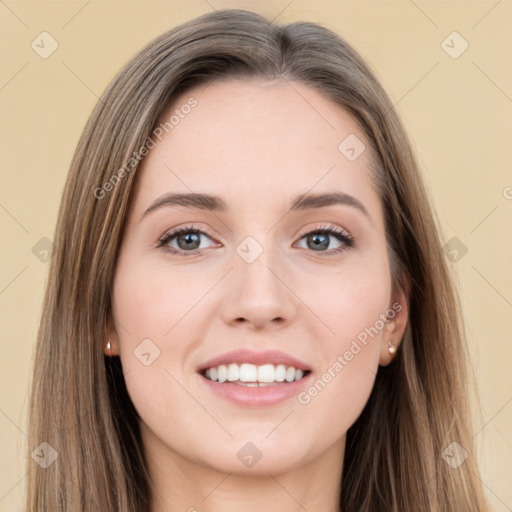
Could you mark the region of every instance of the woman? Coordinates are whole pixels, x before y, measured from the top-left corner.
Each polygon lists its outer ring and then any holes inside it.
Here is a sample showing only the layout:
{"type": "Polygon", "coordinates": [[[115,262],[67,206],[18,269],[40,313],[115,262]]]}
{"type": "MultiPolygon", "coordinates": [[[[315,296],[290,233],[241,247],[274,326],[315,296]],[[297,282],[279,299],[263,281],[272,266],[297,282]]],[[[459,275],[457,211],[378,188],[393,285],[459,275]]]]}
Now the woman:
{"type": "Polygon", "coordinates": [[[127,64],[109,86],[86,126],[72,162],[61,205],[38,342],[30,411],[30,456],[27,510],[211,511],[256,510],[468,512],[488,510],[478,476],[467,402],[466,349],[458,299],[442,251],[437,225],[409,141],[386,93],[358,54],[335,33],[312,23],[278,25],[248,11],[222,10],[193,19],[156,39],[127,64]]]}

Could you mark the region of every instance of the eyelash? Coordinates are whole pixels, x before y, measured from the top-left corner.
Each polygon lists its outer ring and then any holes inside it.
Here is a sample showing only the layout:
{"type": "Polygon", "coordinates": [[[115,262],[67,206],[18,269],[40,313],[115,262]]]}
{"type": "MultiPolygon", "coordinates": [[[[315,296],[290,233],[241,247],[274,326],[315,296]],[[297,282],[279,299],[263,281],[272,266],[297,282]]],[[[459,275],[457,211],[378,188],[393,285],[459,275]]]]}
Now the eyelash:
{"type": "MultiPolygon", "coordinates": [[[[320,257],[328,257],[342,252],[348,250],[354,246],[354,238],[344,230],[332,225],[325,225],[300,235],[299,241],[310,234],[325,234],[332,235],[344,244],[338,248],[327,251],[319,251],[320,257]]],[[[158,243],[156,248],[161,248],[164,252],[169,253],[183,257],[198,255],[201,249],[197,249],[190,251],[177,250],[166,245],[173,239],[182,234],[187,233],[194,233],[208,236],[210,238],[214,238],[213,234],[206,230],[201,230],[191,226],[187,226],[165,233],[158,243]]]]}

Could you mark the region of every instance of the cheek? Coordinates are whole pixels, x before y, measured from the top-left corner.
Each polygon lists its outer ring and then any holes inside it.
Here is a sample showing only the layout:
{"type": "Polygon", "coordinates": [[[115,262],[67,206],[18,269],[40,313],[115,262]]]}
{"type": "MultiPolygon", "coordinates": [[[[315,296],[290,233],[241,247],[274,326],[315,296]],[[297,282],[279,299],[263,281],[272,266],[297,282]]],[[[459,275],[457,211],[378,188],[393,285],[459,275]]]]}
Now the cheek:
{"type": "Polygon", "coordinates": [[[374,383],[377,369],[372,369],[373,363],[367,348],[358,353],[354,354],[352,359],[348,361],[342,356],[341,360],[334,359],[332,363],[316,376],[311,385],[297,396],[298,406],[297,415],[305,432],[305,438],[318,436],[321,427],[323,442],[330,446],[341,435],[347,432],[361,414],[371,393],[374,383]]]}
{"type": "Polygon", "coordinates": [[[200,300],[206,289],[207,283],[192,283],[185,272],[175,271],[170,276],[169,269],[158,264],[148,265],[143,265],[134,261],[125,261],[120,267],[114,283],[114,314],[121,325],[125,326],[127,330],[117,329],[123,342],[127,337],[132,339],[131,344],[146,338],[151,338],[157,340],[164,340],[169,338],[169,332],[200,300]]]}
{"type": "Polygon", "coordinates": [[[387,308],[390,295],[390,283],[385,275],[373,276],[362,273],[359,277],[353,276],[339,284],[337,291],[330,295],[335,299],[330,307],[330,311],[333,321],[333,329],[340,340],[346,340],[350,338],[355,338],[376,324],[380,326],[379,315],[384,314],[387,308]]]}
{"type": "Polygon", "coordinates": [[[117,330],[120,342],[120,353],[127,390],[136,409],[143,421],[152,428],[176,422],[175,410],[179,410],[181,418],[190,405],[190,398],[177,382],[182,382],[181,367],[188,349],[180,331],[188,322],[187,313],[198,300],[198,290],[188,285],[178,271],[173,274],[171,279],[161,266],[152,264],[144,265],[141,258],[126,258],[119,263],[113,287],[113,311],[118,323],[117,330]],[[176,409],[169,407],[171,403],[178,404],[176,409]]]}
{"type": "Polygon", "coordinates": [[[346,432],[359,416],[364,408],[371,393],[378,369],[383,323],[379,316],[386,313],[390,291],[390,280],[385,271],[372,272],[361,272],[357,274],[345,274],[331,281],[325,291],[323,302],[317,301],[318,314],[335,333],[330,333],[322,326],[318,326],[317,333],[323,332],[318,345],[318,352],[322,362],[312,383],[297,399],[303,410],[304,427],[314,433],[317,426],[317,417],[328,415],[330,425],[325,428],[324,435],[333,441],[340,432],[346,432]]]}
{"type": "Polygon", "coordinates": [[[350,265],[342,266],[337,270],[309,276],[305,282],[302,275],[303,286],[301,285],[306,302],[317,315],[330,329],[330,336],[329,330],[325,329],[327,343],[337,349],[342,348],[346,342],[356,337],[376,324],[382,329],[380,315],[385,314],[388,307],[391,294],[391,278],[385,255],[381,258],[376,257],[350,265]]]}
{"type": "Polygon", "coordinates": [[[314,305],[314,310],[329,328],[331,332],[319,322],[316,339],[322,340],[318,343],[318,352],[321,356],[322,363],[316,384],[299,402],[306,405],[310,402],[316,402],[316,407],[329,409],[334,414],[354,420],[361,411],[371,391],[378,368],[383,329],[385,325],[382,318],[388,308],[391,290],[391,279],[385,255],[381,257],[375,256],[358,265],[354,265],[329,274],[328,279],[316,279],[317,286],[322,281],[324,286],[308,289],[315,290],[305,301],[314,305]]]}

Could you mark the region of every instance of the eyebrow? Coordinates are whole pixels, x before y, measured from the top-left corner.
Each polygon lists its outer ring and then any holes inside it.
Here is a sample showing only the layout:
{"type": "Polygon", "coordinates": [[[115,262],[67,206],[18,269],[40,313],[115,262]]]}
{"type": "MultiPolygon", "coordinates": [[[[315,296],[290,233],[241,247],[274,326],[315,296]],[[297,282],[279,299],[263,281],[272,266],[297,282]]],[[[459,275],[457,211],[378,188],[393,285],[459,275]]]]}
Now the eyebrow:
{"type": "MultiPolygon", "coordinates": [[[[144,212],[140,220],[141,220],[151,212],[164,207],[169,207],[178,206],[215,212],[226,212],[228,209],[227,202],[220,197],[203,193],[166,193],[154,201],[144,212]]],[[[371,221],[369,213],[360,201],[354,197],[343,192],[337,191],[336,192],[312,194],[306,193],[298,196],[291,202],[290,211],[301,211],[320,208],[335,205],[342,205],[354,207],[363,213],[371,221]]]]}

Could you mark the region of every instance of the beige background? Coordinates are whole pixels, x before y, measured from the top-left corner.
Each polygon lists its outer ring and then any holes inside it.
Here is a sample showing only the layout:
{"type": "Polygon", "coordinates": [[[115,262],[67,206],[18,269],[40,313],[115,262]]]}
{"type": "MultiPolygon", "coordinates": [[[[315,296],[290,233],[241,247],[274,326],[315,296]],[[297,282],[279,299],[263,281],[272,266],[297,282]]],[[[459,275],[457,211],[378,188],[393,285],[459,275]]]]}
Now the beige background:
{"type": "Polygon", "coordinates": [[[306,20],[322,23],[347,39],[366,58],[392,97],[410,133],[443,227],[445,242],[456,236],[468,251],[452,266],[459,276],[472,356],[483,406],[482,417],[474,416],[474,431],[484,486],[495,512],[512,511],[512,489],[510,485],[512,449],[511,321],[512,311],[512,175],[511,171],[512,97],[512,1],[506,0],[485,2],[397,1],[323,1],[279,0],[262,2],[210,0],[147,2],[118,1],[94,2],[0,2],[0,33],[3,63],[0,67],[1,153],[0,223],[2,236],[0,287],[0,310],[2,314],[0,424],[0,511],[20,511],[25,482],[26,409],[33,353],[48,265],[31,250],[44,237],[51,239],[66,174],[77,140],[100,94],[126,60],[153,38],[184,20],[217,8],[234,7],[251,9],[283,22],[306,20]],[[58,42],[58,49],[44,60],[30,46],[44,30],[58,42]],[[443,41],[456,30],[470,46],[455,59],[442,48],[452,46],[451,53],[460,50],[464,41],[453,36],[443,41]]]}

